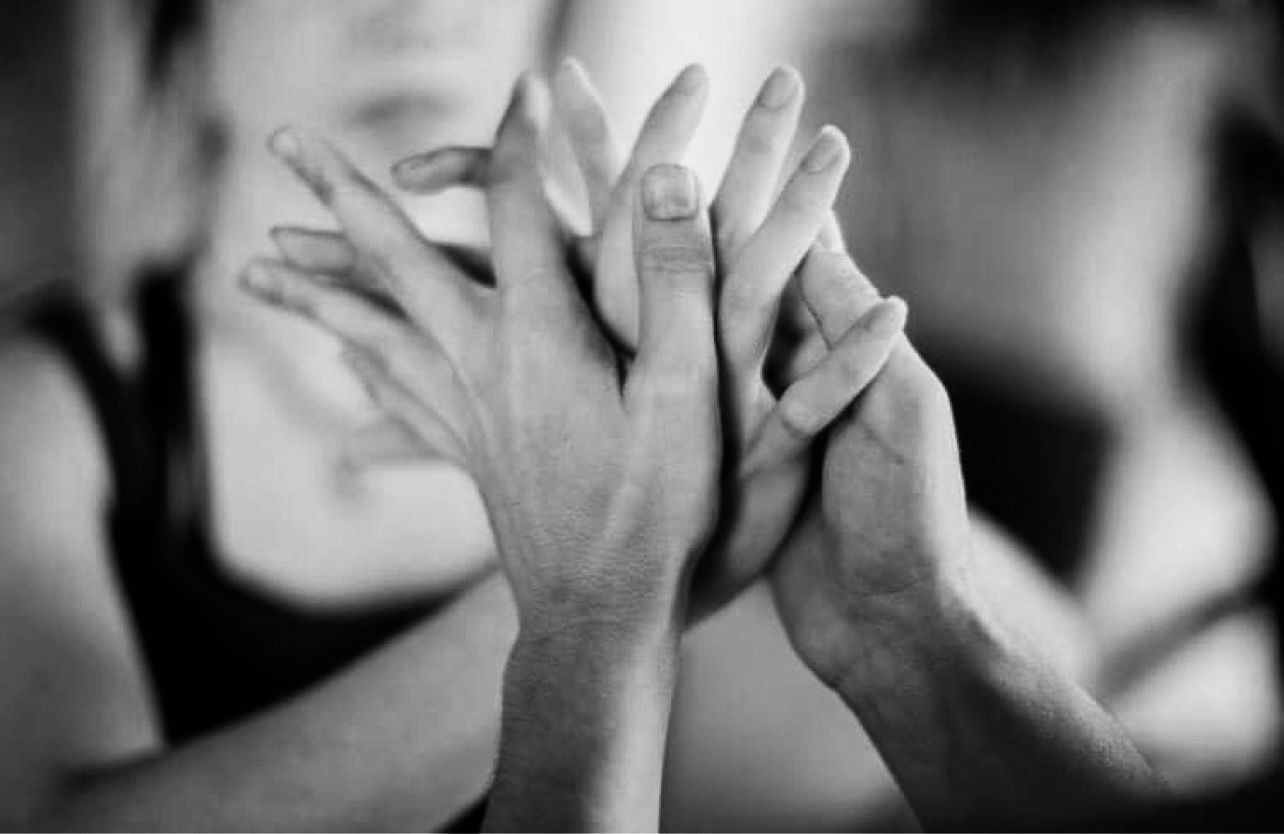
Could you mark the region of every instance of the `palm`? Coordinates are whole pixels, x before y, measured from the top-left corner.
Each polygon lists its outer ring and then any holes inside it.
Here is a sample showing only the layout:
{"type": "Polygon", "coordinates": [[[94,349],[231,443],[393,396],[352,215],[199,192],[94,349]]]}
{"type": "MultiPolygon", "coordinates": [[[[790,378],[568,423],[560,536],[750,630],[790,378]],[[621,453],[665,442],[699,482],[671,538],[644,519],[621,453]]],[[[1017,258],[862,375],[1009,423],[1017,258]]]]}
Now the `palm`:
{"type": "Polygon", "coordinates": [[[781,618],[799,651],[824,678],[846,667],[852,648],[851,621],[901,601],[940,579],[941,564],[957,564],[936,555],[967,541],[967,520],[955,437],[947,398],[931,371],[907,343],[896,350],[880,376],[870,385],[855,408],[835,426],[825,448],[819,500],[787,542],[773,570],[774,589],[781,618]],[[864,612],[852,610],[853,603],[864,607],[864,612]]]}

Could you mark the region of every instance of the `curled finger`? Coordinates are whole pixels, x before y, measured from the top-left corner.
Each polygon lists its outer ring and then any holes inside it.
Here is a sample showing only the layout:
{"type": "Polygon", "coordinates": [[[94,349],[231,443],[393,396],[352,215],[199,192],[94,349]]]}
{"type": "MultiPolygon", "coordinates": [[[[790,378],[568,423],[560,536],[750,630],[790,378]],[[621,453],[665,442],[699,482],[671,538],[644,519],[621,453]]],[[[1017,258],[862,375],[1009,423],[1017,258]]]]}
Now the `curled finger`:
{"type": "Polygon", "coordinates": [[[812,371],[787,389],[761,428],[751,454],[754,466],[768,466],[795,458],[850,405],[877,375],[887,361],[903,330],[906,318],[906,306],[900,299],[892,298],[878,303],[857,321],[849,331],[812,371]]]}

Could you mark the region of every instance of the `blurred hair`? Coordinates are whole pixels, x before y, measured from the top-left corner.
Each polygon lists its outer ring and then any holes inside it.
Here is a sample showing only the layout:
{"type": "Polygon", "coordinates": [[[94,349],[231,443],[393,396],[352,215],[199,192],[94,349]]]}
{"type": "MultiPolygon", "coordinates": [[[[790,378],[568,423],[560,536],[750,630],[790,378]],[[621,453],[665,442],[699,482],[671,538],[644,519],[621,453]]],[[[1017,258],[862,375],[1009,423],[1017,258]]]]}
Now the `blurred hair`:
{"type": "Polygon", "coordinates": [[[149,83],[155,83],[161,80],[171,68],[180,49],[199,33],[204,23],[205,0],[131,0],[136,17],[143,35],[144,67],[149,83]]]}

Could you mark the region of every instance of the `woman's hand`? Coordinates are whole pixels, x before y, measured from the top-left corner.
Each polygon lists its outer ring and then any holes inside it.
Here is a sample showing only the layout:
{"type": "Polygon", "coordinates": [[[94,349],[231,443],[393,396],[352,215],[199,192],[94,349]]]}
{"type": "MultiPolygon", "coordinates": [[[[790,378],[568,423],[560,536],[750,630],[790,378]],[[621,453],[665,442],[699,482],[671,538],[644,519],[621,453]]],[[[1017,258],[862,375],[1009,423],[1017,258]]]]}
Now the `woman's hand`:
{"type": "Polygon", "coordinates": [[[649,212],[636,222],[641,324],[638,353],[626,372],[567,270],[558,226],[533,165],[543,129],[540,87],[530,78],[522,82],[500,129],[487,187],[496,287],[491,289],[456,275],[389,199],[321,139],[294,130],[278,134],[272,146],[334,211],[348,239],[409,319],[403,322],[357,294],[311,281],[280,262],[256,262],[247,273],[247,285],[262,297],[310,316],[348,341],[351,360],[374,376],[383,372],[410,405],[396,410],[419,431],[434,434],[474,475],[486,504],[525,630],[566,627],[585,619],[635,619],[639,625],[671,625],[683,603],[684,581],[714,527],[720,445],[717,411],[717,369],[713,333],[713,263],[696,182],[687,170],[668,165],[651,171],[640,192],[649,212]],[[436,409],[444,390],[452,407],[448,414],[436,409]]]}
{"type": "MultiPolygon", "coordinates": [[[[803,82],[792,69],[779,68],[767,79],[742,123],[730,163],[710,211],[719,268],[717,332],[722,370],[722,412],[726,443],[721,520],[709,553],[700,563],[692,595],[692,615],[697,618],[718,608],[761,574],[796,519],[810,474],[809,444],[878,372],[899,331],[897,307],[884,311],[883,328],[860,331],[823,360],[798,356],[779,396],[768,382],[765,365],[779,323],[810,322],[810,315],[792,305],[782,309],[782,295],[816,238],[838,239],[831,208],[851,156],[841,132],[827,127],[795,167],[786,167],[803,102],[803,82]]],[[[638,279],[632,263],[631,197],[643,172],[652,164],[679,161],[697,128],[708,84],[700,67],[686,68],[653,105],[622,173],[612,129],[594,87],[578,64],[568,60],[554,77],[554,108],[571,141],[588,195],[591,230],[574,249],[590,265],[588,294],[625,354],[636,344],[638,325],[638,279]]],[[[404,189],[425,194],[456,186],[484,187],[491,177],[490,149],[451,147],[413,157],[394,166],[394,178],[404,189]]]]}
{"type": "MultiPolygon", "coordinates": [[[[870,639],[881,637],[890,626],[911,622],[937,610],[949,595],[970,593],[967,511],[952,414],[944,387],[906,339],[900,337],[886,365],[852,409],[835,423],[824,447],[819,496],[773,567],[774,588],[782,618],[799,654],[829,685],[836,685],[868,655],[870,639]]],[[[844,251],[817,246],[809,255],[800,277],[803,295],[829,344],[838,344],[880,300],[878,294],[844,251]]]]}
{"type": "Polygon", "coordinates": [[[492,230],[495,289],[456,279],[390,200],[323,141],[298,132],[278,133],[272,146],[334,212],[351,244],[406,315],[406,320],[352,291],[275,261],[256,262],[246,273],[246,285],[264,299],[308,316],[346,340],[353,360],[400,397],[408,424],[441,432],[475,478],[491,518],[504,568],[516,599],[520,628],[505,676],[503,730],[487,827],[555,829],[650,828],[658,823],[659,777],[689,576],[716,523],[721,448],[714,327],[714,260],[695,176],[680,166],[662,165],[645,172],[634,200],[634,258],[640,285],[638,350],[630,363],[617,354],[566,266],[560,229],[531,160],[537,158],[543,123],[540,86],[528,77],[519,85],[498,133],[486,191],[492,230]],[[450,391],[448,413],[435,407],[441,390],[450,391]]]}
{"type": "MultiPolygon", "coordinates": [[[[944,387],[906,340],[900,338],[886,366],[852,409],[836,423],[825,445],[820,494],[773,567],[773,586],[782,622],[801,659],[850,706],[879,750],[922,823],[928,828],[959,829],[1057,826],[1096,815],[1123,818],[1163,795],[1162,785],[1112,719],[1070,678],[1046,659],[1048,649],[1012,640],[989,614],[974,587],[971,570],[969,525],[953,419],[944,387]]],[[[877,295],[844,252],[815,249],[802,272],[802,292],[829,343],[844,337],[877,301],[877,295]]]]}

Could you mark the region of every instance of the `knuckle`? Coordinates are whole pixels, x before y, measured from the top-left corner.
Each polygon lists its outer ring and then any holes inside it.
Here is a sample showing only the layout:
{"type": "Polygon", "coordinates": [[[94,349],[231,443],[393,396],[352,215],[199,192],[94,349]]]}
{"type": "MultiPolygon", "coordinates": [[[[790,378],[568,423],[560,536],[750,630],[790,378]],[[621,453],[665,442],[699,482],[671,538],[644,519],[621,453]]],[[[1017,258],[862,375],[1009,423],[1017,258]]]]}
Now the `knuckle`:
{"type": "Polygon", "coordinates": [[[647,245],[639,255],[639,268],[641,272],[655,278],[683,281],[693,279],[710,277],[713,272],[713,265],[707,252],[701,247],[693,243],[666,243],[647,245]]]}
{"type": "Polygon", "coordinates": [[[661,410],[702,402],[716,386],[716,374],[713,370],[711,362],[690,361],[679,364],[674,363],[648,369],[644,372],[642,390],[643,401],[652,409],[661,410]]]}

